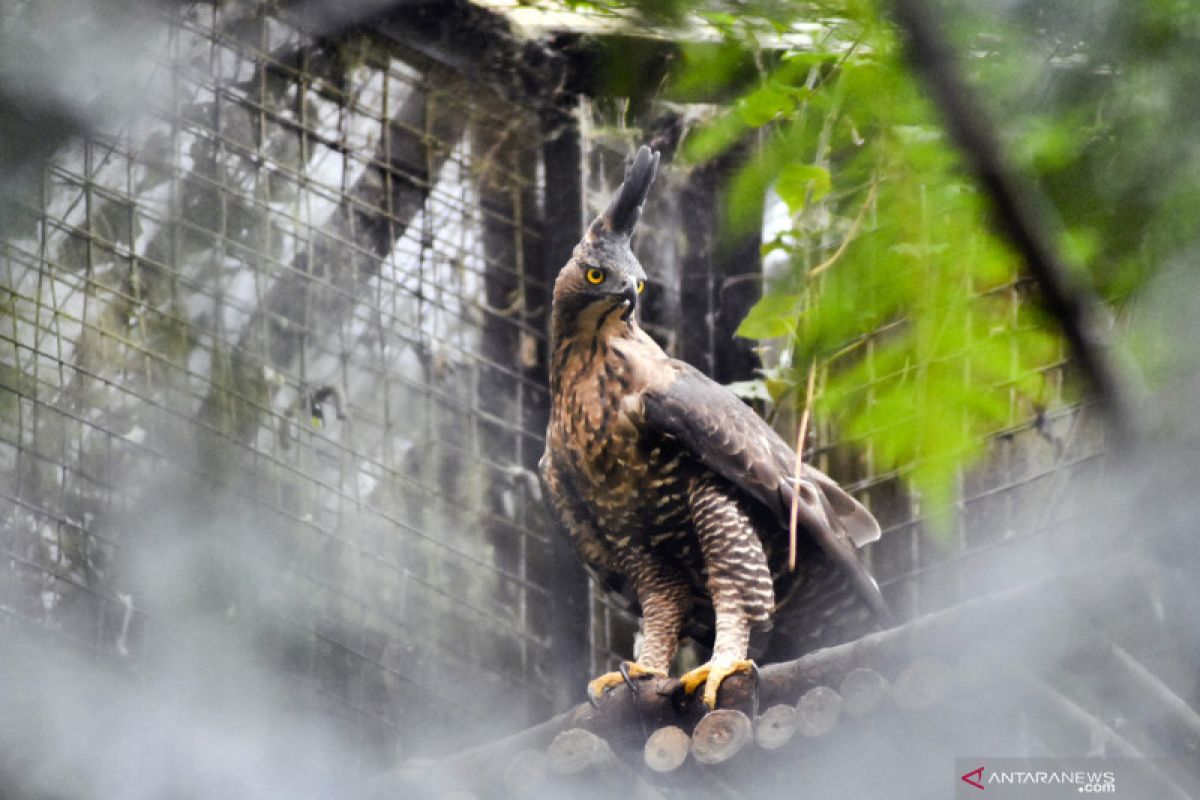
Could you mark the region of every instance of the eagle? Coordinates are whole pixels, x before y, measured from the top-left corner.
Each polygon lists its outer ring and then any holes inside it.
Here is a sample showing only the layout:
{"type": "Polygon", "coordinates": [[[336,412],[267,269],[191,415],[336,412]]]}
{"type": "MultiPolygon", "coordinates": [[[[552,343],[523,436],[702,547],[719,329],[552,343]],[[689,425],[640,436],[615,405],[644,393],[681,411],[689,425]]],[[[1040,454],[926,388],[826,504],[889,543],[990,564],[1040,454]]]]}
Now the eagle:
{"type": "Polygon", "coordinates": [[[647,277],[629,243],[658,166],[659,154],[642,146],[606,209],[592,222],[554,283],[551,319],[550,375],[551,411],[539,475],[548,504],[588,568],[606,586],[629,597],[642,616],[642,646],[636,660],[591,681],[587,692],[594,703],[619,682],[668,673],[682,635],[711,644],[711,660],[680,678],[689,695],[703,687],[704,704],[715,709],[721,681],[739,671],[753,672],[752,633],[769,631],[770,653],[792,655],[862,634],[886,622],[888,611],[878,586],[856,555],[856,548],[880,538],[880,527],[869,511],[820,471],[804,463],[797,476],[795,452],[746,403],[693,367],[670,356],[638,326],[637,310],[647,277]],[[798,527],[794,568],[789,568],[790,525],[795,502],[798,527]]]}

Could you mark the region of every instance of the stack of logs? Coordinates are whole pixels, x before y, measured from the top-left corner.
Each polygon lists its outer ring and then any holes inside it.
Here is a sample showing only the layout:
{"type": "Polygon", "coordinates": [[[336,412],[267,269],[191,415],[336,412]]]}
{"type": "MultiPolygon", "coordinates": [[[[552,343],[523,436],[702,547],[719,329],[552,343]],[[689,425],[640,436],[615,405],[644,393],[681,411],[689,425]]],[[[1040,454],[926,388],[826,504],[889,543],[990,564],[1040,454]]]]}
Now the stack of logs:
{"type": "MultiPolygon", "coordinates": [[[[766,752],[782,749],[796,737],[818,739],[833,731],[842,720],[868,716],[889,703],[903,711],[916,711],[933,705],[944,696],[953,676],[950,665],[935,658],[918,658],[903,668],[892,682],[872,668],[857,667],[847,671],[836,688],[819,684],[805,691],[796,704],[777,702],[755,714],[757,693],[753,679],[733,676],[723,685],[718,709],[704,713],[689,725],[693,702],[681,697],[677,683],[669,679],[641,680],[633,706],[641,708],[642,722],[656,718],[655,706],[666,701],[678,715],[675,723],[653,728],[640,750],[640,759],[652,773],[666,774],[688,769],[690,762],[706,768],[726,763],[750,746],[766,752]]],[[[544,751],[528,749],[517,752],[504,773],[505,788],[513,796],[529,796],[565,780],[613,773],[615,764],[636,755],[636,750],[617,727],[609,728],[602,702],[595,712],[578,711],[579,724],[558,732],[544,751]]],[[[646,798],[659,796],[649,783],[641,781],[635,794],[646,798]]]]}
{"type": "Polygon", "coordinates": [[[614,688],[595,706],[586,703],[530,729],[434,762],[411,762],[379,783],[379,797],[407,796],[413,788],[441,797],[610,797],[617,792],[646,800],[663,795],[656,786],[682,787],[684,795],[701,796],[725,778],[736,784],[756,770],[770,771],[771,753],[805,753],[843,734],[857,741],[871,739],[872,731],[854,730],[854,720],[870,717],[875,736],[892,732],[886,751],[901,751],[908,730],[930,711],[953,732],[955,718],[967,713],[968,730],[975,725],[971,703],[1013,708],[1012,695],[1031,700],[1024,706],[1051,720],[1077,747],[1131,760],[1156,789],[1155,796],[1184,800],[1187,786],[1200,772],[1176,775],[1155,766],[1138,745],[1035,673],[1038,665],[1049,668],[1083,656],[1092,674],[1106,673],[1152,711],[1171,748],[1200,753],[1200,716],[1130,655],[1093,629],[1098,618],[1119,629],[1144,623],[1144,614],[1133,603],[1108,600],[1133,597],[1141,570],[1127,559],[1113,559],[1004,590],[791,661],[765,666],[753,677],[737,673],[721,684],[716,711],[708,711],[697,698],[684,695],[677,679],[654,677],[614,688]]]}

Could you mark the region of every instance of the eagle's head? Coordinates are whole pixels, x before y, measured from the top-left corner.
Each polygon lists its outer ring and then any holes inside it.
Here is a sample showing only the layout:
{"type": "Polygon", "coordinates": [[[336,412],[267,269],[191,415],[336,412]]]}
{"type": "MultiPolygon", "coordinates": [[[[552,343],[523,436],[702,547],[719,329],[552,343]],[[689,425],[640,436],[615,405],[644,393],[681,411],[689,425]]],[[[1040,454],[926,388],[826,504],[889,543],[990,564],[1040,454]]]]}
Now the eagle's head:
{"type": "Polygon", "coordinates": [[[630,324],[645,284],[646,274],[630,248],[630,237],[641,213],[645,198],[656,174],[660,154],[643,145],[627,170],[624,181],[602,214],[593,221],[556,279],[553,296],[553,330],[556,338],[580,333],[593,334],[617,320],[630,324]]]}

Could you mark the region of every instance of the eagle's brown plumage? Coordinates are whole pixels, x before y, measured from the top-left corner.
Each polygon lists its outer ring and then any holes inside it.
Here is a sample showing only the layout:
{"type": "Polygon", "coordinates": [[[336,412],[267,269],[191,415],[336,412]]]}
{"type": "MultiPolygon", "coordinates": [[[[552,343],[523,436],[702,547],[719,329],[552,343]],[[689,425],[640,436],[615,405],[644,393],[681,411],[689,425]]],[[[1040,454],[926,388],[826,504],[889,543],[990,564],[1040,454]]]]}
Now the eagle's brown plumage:
{"type": "MultiPolygon", "coordinates": [[[[713,660],[684,683],[691,688],[704,682],[706,701],[713,705],[720,681],[747,659],[751,630],[775,627],[770,653],[785,657],[853,636],[886,617],[886,609],[876,584],[857,559],[854,548],[879,537],[879,526],[869,512],[820,471],[804,465],[797,490],[793,452],[774,431],[735,396],[687,364],[668,357],[639,327],[634,312],[646,277],[628,244],[656,170],[659,156],[642,147],[611,204],[591,226],[555,282],[552,316],[551,415],[540,472],[550,505],[586,563],[611,589],[632,594],[643,615],[644,643],[635,668],[657,673],[667,671],[682,632],[713,641],[713,660]],[[787,571],[788,527],[793,496],[798,498],[801,531],[797,570],[787,571]]],[[[599,691],[614,681],[609,675],[592,682],[599,691]]]]}

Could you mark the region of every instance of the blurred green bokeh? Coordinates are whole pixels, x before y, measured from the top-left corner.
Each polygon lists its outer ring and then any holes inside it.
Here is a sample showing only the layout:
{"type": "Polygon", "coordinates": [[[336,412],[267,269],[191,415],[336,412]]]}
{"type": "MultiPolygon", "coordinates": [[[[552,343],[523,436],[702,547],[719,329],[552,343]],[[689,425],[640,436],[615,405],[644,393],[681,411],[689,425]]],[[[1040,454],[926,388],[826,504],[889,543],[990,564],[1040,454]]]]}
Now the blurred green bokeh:
{"type": "MultiPolygon", "coordinates": [[[[923,496],[934,520],[948,520],[960,471],[982,455],[988,436],[1036,419],[1054,406],[1078,401],[1078,389],[1063,379],[1065,351],[1053,321],[1040,318],[1034,285],[1022,277],[1022,265],[989,225],[988,208],[902,54],[884,2],[754,2],[733,4],[690,0],[640,0],[624,4],[660,27],[678,25],[685,58],[673,76],[675,96],[732,94],[735,100],[685,139],[682,158],[703,163],[753,135],[761,145],[731,185],[728,209],[733,227],[757,227],[761,197],[770,190],[787,206],[787,223],[763,247],[787,265],[770,273],[765,295],[742,323],[740,335],[781,342],[780,356],[758,383],[739,385],[742,392],[780,404],[802,404],[805,378],[813,359],[821,369],[816,413],[873,458],[876,471],[898,469],[923,496]],[[721,44],[690,44],[682,26],[701,18],[721,34],[721,44]],[[749,86],[740,70],[749,57],[759,70],[749,86]]],[[[1195,259],[1200,196],[1200,5],[1180,0],[1153,2],[1030,0],[929,3],[1000,137],[1010,164],[1043,194],[1059,248],[1080,279],[1108,303],[1119,323],[1116,333],[1140,353],[1170,353],[1161,343],[1140,341],[1126,318],[1138,291],[1158,271],[1195,259]]],[[[1139,364],[1150,386],[1167,364],[1139,364]]],[[[576,7],[611,9],[614,3],[597,2],[576,7]]]]}

